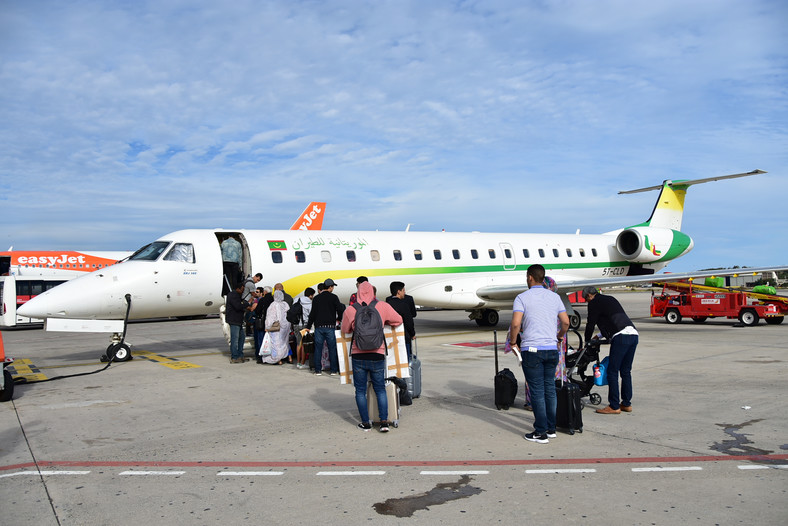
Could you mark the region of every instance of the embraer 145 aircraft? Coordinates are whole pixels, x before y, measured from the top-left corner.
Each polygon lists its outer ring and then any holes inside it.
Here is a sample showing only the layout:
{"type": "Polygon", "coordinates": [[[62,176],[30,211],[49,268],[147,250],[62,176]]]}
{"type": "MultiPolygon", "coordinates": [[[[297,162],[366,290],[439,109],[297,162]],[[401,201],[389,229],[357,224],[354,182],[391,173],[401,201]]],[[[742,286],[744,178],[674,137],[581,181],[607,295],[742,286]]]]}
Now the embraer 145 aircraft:
{"type": "MultiPolygon", "coordinates": [[[[680,231],[686,190],[691,185],[717,180],[766,173],[757,169],[747,173],[687,181],[666,181],[660,186],[632,191],[661,190],[650,219],[642,223],[599,235],[482,233],[342,231],[317,232],[254,230],[181,230],[161,237],[121,263],[71,281],[30,300],[19,312],[26,316],[54,319],[122,320],[126,312],[126,296],[131,298],[130,319],[217,312],[222,304],[223,266],[220,243],[232,235],[243,244],[243,273],[263,273],[265,283],[281,282],[293,297],[329,277],[339,284],[335,291],[346,304],[359,274],[367,276],[382,296],[393,280],[404,281],[417,305],[469,311],[479,325],[496,325],[499,319],[498,310],[511,308],[513,298],[525,289],[527,266],[540,262],[555,281],[571,313],[565,293],[585,287],[726,274],[719,271],[655,276],[655,272],[692,249],[693,239],[680,231]]],[[[578,315],[572,314],[573,327],[581,323],[578,315]]]]}

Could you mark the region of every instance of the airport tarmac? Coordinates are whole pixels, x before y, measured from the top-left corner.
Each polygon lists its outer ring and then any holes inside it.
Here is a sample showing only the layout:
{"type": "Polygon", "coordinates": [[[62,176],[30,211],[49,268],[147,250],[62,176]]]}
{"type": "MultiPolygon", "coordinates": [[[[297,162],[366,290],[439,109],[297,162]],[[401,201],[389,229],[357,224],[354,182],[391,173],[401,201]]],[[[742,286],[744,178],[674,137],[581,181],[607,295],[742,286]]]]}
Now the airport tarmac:
{"type": "MultiPolygon", "coordinates": [[[[338,377],[317,377],[288,365],[231,364],[217,319],[134,323],[127,334],[136,359],[114,364],[98,374],[16,386],[14,400],[0,405],[0,525],[172,524],[350,524],[369,523],[463,524],[540,522],[546,524],[785,524],[788,520],[788,414],[784,407],[788,324],[741,327],[732,319],[673,325],[648,317],[649,292],[615,292],[639,329],[640,338],[633,369],[633,413],[599,416],[589,404],[583,412],[584,430],[572,436],[561,432],[546,445],[524,441],[523,434],[532,430],[533,414],[522,409],[522,374],[513,355],[500,355],[501,367],[513,368],[521,384],[517,407],[498,412],[493,403],[493,332],[467,320],[465,312],[421,311],[416,321],[419,355],[423,363],[423,394],[401,412],[400,426],[386,434],[360,431],[352,386],[340,385],[338,377]]],[[[17,373],[39,378],[94,371],[104,366],[97,359],[108,346],[107,336],[19,330],[3,332],[6,354],[15,358],[17,373]]],[[[502,312],[497,337],[502,343],[511,312],[502,312]]],[[[606,386],[594,389],[606,400],[606,386]]]]}

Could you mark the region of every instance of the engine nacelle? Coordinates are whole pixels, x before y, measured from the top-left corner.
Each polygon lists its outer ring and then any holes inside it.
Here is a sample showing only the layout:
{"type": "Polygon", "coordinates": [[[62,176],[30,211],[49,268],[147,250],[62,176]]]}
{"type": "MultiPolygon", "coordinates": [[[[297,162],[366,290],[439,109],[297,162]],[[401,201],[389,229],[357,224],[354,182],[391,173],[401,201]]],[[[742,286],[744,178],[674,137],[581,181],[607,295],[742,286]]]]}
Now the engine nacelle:
{"type": "Polygon", "coordinates": [[[690,237],[679,231],[665,228],[643,227],[632,227],[622,231],[617,237],[615,247],[625,260],[634,263],[651,263],[670,260],[687,253],[693,248],[694,243],[690,237]]]}

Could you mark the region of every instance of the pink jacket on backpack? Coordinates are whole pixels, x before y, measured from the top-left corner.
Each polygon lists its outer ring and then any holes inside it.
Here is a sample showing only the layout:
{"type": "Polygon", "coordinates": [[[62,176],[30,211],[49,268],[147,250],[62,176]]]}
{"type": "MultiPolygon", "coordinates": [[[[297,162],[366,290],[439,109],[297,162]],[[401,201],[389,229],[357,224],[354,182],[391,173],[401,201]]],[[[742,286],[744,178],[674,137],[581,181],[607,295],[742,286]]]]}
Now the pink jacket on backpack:
{"type": "MultiPolygon", "coordinates": [[[[384,325],[389,325],[393,327],[399,326],[402,322],[402,318],[389,304],[384,301],[377,301],[375,307],[380,315],[384,325]]],[[[370,304],[375,298],[373,286],[368,282],[363,282],[359,285],[357,301],[357,306],[363,303],[370,304]]],[[[356,310],[354,306],[349,306],[344,312],[341,327],[342,333],[352,333],[354,329],[356,310]]],[[[385,344],[376,351],[363,351],[364,353],[375,352],[381,354],[385,354],[385,344]]],[[[351,350],[351,354],[356,350],[354,341],[354,345],[351,350]]]]}

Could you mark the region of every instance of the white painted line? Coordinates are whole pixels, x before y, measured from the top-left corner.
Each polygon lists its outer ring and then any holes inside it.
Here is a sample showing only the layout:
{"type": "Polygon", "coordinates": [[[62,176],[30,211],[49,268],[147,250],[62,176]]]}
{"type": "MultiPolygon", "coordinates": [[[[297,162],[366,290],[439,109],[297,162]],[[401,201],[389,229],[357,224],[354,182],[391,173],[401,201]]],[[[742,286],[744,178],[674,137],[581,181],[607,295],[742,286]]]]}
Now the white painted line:
{"type": "Polygon", "coordinates": [[[656,467],[636,468],[632,468],[632,472],[657,472],[680,471],[699,471],[703,469],[698,466],[680,466],[678,467],[656,467]]]}
{"type": "Polygon", "coordinates": [[[173,476],[182,475],[186,473],[185,471],[125,471],[118,474],[122,476],[125,475],[156,476],[161,475],[168,476],[173,476]]]}
{"type": "Polygon", "coordinates": [[[383,471],[323,471],[316,474],[318,476],[346,476],[367,475],[371,476],[378,475],[383,475],[387,472],[383,471]]]}
{"type": "Polygon", "coordinates": [[[261,472],[255,471],[235,472],[231,472],[221,472],[217,473],[217,476],[276,476],[283,475],[285,472],[277,472],[269,471],[261,472]]]}
{"type": "Polygon", "coordinates": [[[525,474],[549,474],[572,473],[594,473],[598,470],[589,468],[590,469],[531,469],[525,470],[525,474]]]}
{"type": "Polygon", "coordinates": [[[489,471],[421,471],[419,475],[484,475],[489,474],[489,471]]]}
{"type": "Polygon", "coordinates": [[[740,465],[739,464],[738,469],[743,470],[756,470],[769,469],[769,466],[759,465],[740,465]]]}
{"type": "Polygon", "coordinates": [[[781,464],[777,465],[740,465],[736,467],[741,470],[752,470],[773,469],[771,468],[780,469],[788,469],[788,464],[781,464]]]}
{"type": "Polygon", "coordinates": [[[4,478],[16,476],[21,475],[42,475],[46,476],[59,475],[82,475],[89,474],[91,471],[22,471],[8,474],[0,475],[0,478],[4,478]]]}

